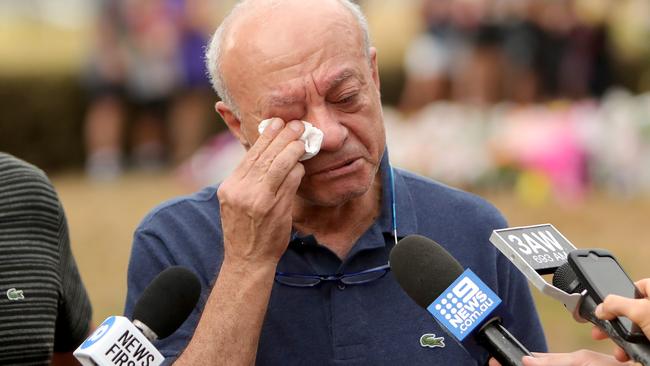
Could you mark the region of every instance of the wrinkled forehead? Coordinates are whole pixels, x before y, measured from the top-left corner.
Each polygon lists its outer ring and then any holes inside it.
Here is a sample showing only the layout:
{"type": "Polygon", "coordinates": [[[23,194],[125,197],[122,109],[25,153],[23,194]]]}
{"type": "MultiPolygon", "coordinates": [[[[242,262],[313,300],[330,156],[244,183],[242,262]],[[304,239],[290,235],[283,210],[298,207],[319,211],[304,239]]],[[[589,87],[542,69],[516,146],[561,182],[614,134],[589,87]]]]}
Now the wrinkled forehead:
{"type": "Polygon", "coordinates": [[[245,104],[256,104],[268,94],[280,97],[286,93],[293,94],[310,78],[325,83],[339,72],[342,67],[353,70],[361,69],[366,59],[362,32],[354,17],[336,1],[301,1],[289,6],[290,0],[285,5],[253,10],[239,17],[233,24],[225,40],[222,61],[223,76],[233,98],[242,110],[246,108],[245,104]]]}

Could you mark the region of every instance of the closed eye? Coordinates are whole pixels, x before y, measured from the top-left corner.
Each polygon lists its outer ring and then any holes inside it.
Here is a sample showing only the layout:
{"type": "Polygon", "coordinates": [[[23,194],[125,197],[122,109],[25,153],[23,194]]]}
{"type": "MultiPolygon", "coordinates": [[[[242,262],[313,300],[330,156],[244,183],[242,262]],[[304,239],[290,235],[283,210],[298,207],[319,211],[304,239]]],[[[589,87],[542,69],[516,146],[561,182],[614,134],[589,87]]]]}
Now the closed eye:
{"type": "Polygon", "coordinates": [[[334,102],[334,104],[341,105],[345,106],[353,103],[357,100],[358,94],[353,94],[348,96],[347,96],[337,100],[337,101],[334,102]]]}

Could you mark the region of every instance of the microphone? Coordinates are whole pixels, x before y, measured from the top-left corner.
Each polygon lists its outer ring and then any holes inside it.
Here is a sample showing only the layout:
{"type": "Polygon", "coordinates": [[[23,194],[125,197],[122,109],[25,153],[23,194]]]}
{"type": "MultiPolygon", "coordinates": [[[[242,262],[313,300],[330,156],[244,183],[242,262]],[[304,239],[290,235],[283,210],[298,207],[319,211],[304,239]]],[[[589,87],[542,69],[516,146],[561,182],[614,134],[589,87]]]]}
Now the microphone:
{"type": "MultiPolygon", "coordinates": [[[[630,337],[636,334],[628,334],[629,340],[624,338],[622,334],[629,333],[611,322],[597,318],[594,313],[596,306],[601,300],[593,297],[598,291],[592,292],[590,286],[605,293],[616,293],[623,290],[622,296],[634,296],[634,285],[612,255],[602,250],[579,250],[551,224],[543,224],[494,230],[489,240],[519,269],[540,292],[562,303],[577,322],[583,323],[588,321],[596,325],[601,329],[633,359],[645,365],[650,365],[650,347],[644,336],[630,337]],[[580,270],[581,278],[590,279],[594,283],[582,283],[572,266],[580,270]],[[554,274],[551,285],[541,275],[554,274]]],[[[628,322],[628,328],[632,325],[628,322]]]]}
{"type": "Polygon", "coordinates": [[[559,289],[571,294],[580,294],[582,298],[576,310],[580,317],[584,320],[588,321],[597,326],[607,334],[616,344],[622,348],[631,359],[644,365],[650,365],[650,345],[646,342],[631,342],[624,339],[614,327],[610,321],[600,319],[594,315],[597,304],[595,300],[590,296],[589,292],[581,282],[569,263],[565,263],[557,269],[553,276],[553,285],[559,289]]]}
{"type": "Polygon", "coordinates": [[[196,305],[200,295],[201,287],[198,279],[191,271],[179,266],[173,266],[162,271],[147,287],[135,305],[133,317],[133,323],[123,316],[112,316],[108,318],[75,350],[73,354],[83,366],[159,366],[165,359],[151,342],[169,336],[185,321],[196,305]]]}
{"type": "Polygon", "coordinates": [[[473,338],[503,365],[522,366],[522,356],[531,356],[530,352],[510,333],[500,323],[500,319],[494,316],[485,321],[501,302],[497,295],[469,269],[464,271],[459,262],[437,243],[425,237],[417,235],[410,235],[401,240],[392,250],[390,254],[391,269],[398,283],[416,303],[431,313],[445,329],[461,342],[479,326],[473,338]]]}

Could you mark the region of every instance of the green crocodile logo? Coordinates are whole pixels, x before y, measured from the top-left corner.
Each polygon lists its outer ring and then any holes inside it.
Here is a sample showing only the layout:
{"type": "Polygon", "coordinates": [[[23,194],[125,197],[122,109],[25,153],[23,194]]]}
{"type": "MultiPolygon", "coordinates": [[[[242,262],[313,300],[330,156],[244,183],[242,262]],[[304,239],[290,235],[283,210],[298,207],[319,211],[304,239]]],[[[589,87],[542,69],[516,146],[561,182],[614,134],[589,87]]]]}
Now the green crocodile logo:
{"type": "Polygon", "coordinates": [[[444,337],[438,337],[437,338],[435,334],[423,334],[420,339],[420,343],[422,347],[434,348],[438,347],[441,348],[445,348],[444,337]]]}
{"type": "Polygon", "coordinates": [[[16,288],[12,288],[8,290],[7,290],[6,294],[8,299],[12,301],[21,300],[23,300],[25,298],[23,292],[23,290],[17,290],[16,288]]]}

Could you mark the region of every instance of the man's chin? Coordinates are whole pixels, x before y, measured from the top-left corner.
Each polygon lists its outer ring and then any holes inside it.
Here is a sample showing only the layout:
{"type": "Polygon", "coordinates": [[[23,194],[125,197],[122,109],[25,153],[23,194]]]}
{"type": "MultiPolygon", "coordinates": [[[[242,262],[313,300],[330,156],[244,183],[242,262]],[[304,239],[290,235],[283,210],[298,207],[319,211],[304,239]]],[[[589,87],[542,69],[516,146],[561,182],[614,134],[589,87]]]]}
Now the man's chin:
{"type": "Polygon", "coordinates": [[[308,203],[312,205],[327,207],[333,207],[343,205],[349,201],[366,194],[373,185],[373,182],[378,178],[377,173],[377,169],[368,164],[363,164],[354,171],[341,176],[330,177],[321,175],[309,176],[304,177],[298,191],[298,196],[308,203]]]}
{"type": "Polygon", "coordinates": [[[314,188],[307,186],[301,186],[297,195],[310,205],[326,207],[334,207],[342,205],[355,198],[362,196],[368,191],[370,185],[361,185],[356,187],[347,187],[344,189],[339,188],[335,191],[331,190],[326,187],[322,188],[314,188]]]}

